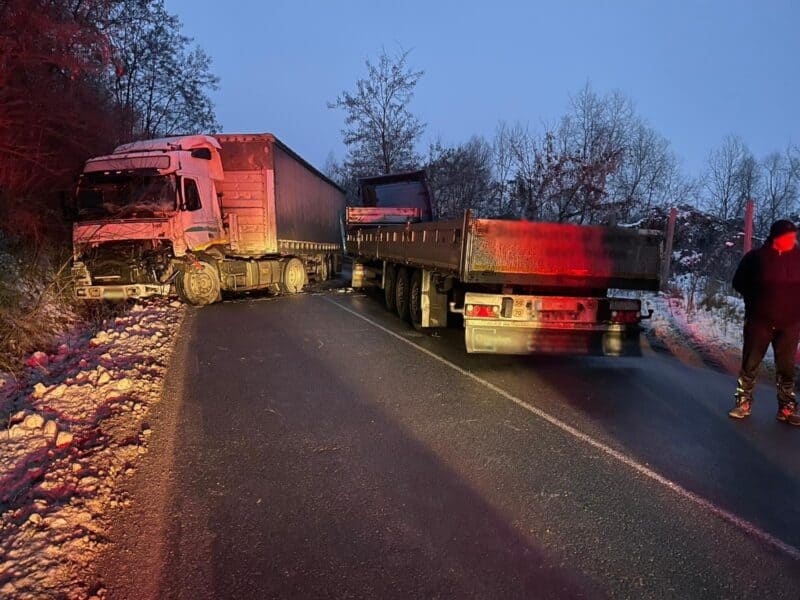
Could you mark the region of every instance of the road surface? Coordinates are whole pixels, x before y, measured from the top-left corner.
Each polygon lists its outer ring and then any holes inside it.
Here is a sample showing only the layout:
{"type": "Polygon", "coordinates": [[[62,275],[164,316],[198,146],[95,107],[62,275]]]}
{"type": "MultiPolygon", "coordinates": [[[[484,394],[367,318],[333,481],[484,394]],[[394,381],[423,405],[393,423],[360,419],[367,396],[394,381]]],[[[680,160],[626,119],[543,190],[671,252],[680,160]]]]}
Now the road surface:
{"type": "Polygon", "coordinates": [[[189,312],[168,380],[169,390],[156,416],[151,449],[131,486],[135,504],[111,536],[114,546],[101,572],[112,598],[800,598],[800,432],[776,422],[770,389],[761,387],[752,419],[737,423],[727,418],[733,382],[729,375],[685,364],[666,354],[647,350],[641,359],[482,356],[465,354],[461,329],[433,333],[418,333],[389,314],[373,296],[331,293],[232,301],[189,312]]]}

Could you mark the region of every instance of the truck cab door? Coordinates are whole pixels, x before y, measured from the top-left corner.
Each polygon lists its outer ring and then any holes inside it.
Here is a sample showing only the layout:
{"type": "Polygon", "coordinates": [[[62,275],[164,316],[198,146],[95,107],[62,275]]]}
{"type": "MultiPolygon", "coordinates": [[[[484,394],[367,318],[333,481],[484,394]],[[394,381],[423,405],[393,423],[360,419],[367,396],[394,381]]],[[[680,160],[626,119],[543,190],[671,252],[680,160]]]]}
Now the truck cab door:
{"type": "Polygon", "coordinates": [[[187,249],[193,251],[200,251],[217,243],[224,243],[224,235],[218,213],[217,200],[214,194],[214,186],[210,180],[203,178],[188,176],[181,176],[180,181],[180,196],[181,224],[183,236],[187,249]]]}

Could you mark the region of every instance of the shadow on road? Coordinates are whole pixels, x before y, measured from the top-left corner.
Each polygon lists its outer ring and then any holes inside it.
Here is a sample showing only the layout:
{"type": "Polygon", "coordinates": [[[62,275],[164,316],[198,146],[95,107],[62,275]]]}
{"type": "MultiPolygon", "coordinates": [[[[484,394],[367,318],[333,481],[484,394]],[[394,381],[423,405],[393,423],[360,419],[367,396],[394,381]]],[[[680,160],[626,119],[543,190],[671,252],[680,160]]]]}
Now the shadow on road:
{"type": "MultiPolygon", "coordinates": [[[[181,444],[176,461],[195,466],[180,476],[175,512],[188,517],[174,524],[170,533],[172,559],[162,576],[162,590],[178,597],[279,597],[382,598],[441,597],[564,598],[603,597],[593,584],[575,571],[562,566],[489,505],[473,487],[406,431],[405,427],[362,396],[367,392],[383,399],[404,393],[390,378],[371,383],[376,374],[364,371],[363,384],[354,388],[330,367],[330,336],[313,336],[314,319],[328,319],[303,305],[304,317],[312,326],[299,331],[290,317],[293,298],[280,304],[286,318],[274,321],[269,331],[253,327],[231,339],[223,318],[216,319],[213,311],[231,311],[231,305],[203,308],[203,331],[191,335],[221,342],[197,346],[196,367],[187,370],[181,429],[185,440],[203,440],[198,444],[181,444]],[[220,373],[236,373],[235,377],[219,379],[220,373]]],[[[241,304],[238,318],[247,319],[253,305],[241,304]]],[[[417,387],[412,379],[401,386],[417,387]]]]}

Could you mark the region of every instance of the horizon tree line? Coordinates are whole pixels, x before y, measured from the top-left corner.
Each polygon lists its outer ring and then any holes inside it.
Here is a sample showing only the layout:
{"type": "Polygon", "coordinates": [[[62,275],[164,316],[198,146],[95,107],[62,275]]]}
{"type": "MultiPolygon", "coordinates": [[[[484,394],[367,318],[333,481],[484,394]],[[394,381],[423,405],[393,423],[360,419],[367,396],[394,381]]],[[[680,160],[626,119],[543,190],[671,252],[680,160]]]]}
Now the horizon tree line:
{"type": "Polygon", "coordinates": [[[424,155],[417,150],[426,125],[410,111],[415,89],[425,72],[410,67],[407,49],[390,55],[384,48],[375,61],[366,60],[366,75],[358,79],[353,91],[343,91],[328,107],[344,111],[345,119],[342,135],[348,152],[340,163],[330,154],[324,170],[353,193],[358,176],[425,168],[438,217],[458,216],[468,208],[483,216],[519,218],[588,224],[625,224],[649,219],[653,211],[679,204],[691,205],[724,222],[742,221],[747,200],[752,198],[756,205],[756,234],[763,237],[773,219],[797,214],[800,197],[800,147],[790,146],[757,158],[738,135],[728,135],[709,154],[702,174],[692,177],[684,172],[670,142],[638,113],[632,100],[621,92],[598,93],[588,82],[570,97],[564,114],[554,123],[535,130],[522,123],[499,122],[491,139],[476,134],[461,143],[446,144],[439,139],[430,142],[424,155]]]}

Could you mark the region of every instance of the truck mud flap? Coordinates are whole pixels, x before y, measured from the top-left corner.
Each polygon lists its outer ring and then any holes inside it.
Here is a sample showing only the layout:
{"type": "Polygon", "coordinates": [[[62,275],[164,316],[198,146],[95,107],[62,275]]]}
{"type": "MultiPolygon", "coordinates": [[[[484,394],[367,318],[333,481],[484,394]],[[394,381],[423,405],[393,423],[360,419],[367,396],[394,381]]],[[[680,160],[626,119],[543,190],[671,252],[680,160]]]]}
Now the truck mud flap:
{"type": "Polygon", "coordinates": [[[641,356],[640,332],[609,332],[585,331],[570,329],[520,328],[499,327],[490,325],[476,325],[467,323],[465,327],[465,343],[467,353],[515,354],[560,354],[598,356],[641,356]]]}

